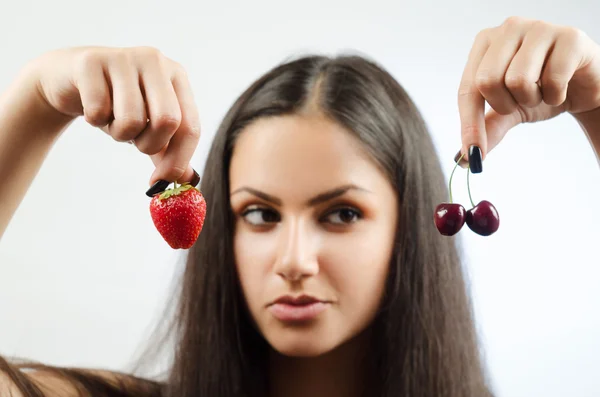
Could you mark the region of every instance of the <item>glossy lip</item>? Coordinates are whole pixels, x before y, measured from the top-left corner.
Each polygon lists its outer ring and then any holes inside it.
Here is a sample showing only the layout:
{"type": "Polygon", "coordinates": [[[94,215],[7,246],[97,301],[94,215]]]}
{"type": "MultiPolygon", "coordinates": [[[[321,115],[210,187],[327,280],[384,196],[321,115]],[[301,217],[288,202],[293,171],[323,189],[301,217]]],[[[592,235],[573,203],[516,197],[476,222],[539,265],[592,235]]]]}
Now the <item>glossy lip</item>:
{"type": "Polygon", "coordinates": [[[295,297],[288,295],[286,295],[279,298],[267,306],[268,309],[274,317],[283,322],[304,322],[312,320],[328,308],[331,302],[322,300],[308,295],[302,295],[295,297]]]}

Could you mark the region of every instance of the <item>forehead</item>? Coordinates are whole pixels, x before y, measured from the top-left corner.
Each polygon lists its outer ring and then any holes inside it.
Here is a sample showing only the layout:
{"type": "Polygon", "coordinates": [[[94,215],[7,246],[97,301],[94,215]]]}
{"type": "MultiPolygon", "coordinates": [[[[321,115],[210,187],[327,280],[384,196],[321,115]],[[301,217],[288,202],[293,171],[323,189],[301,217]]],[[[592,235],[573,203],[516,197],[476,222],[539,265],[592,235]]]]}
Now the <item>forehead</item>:
{"type": "Polygon", "coordinates": [[[316,190],[330,189],[332,184],[357,183],[366,186],[370,179],[383,177],[379,170],[366,153],[357,138],[342,126],[324,116],[314,115],[296,115],[282,116],[260,119],[248,126],[240,135],[235,145],[230,168],[230,187],[232,191],[242,186],[250,186],[279,194],[284,192],[305,196],[311,194],[316,190]]]}

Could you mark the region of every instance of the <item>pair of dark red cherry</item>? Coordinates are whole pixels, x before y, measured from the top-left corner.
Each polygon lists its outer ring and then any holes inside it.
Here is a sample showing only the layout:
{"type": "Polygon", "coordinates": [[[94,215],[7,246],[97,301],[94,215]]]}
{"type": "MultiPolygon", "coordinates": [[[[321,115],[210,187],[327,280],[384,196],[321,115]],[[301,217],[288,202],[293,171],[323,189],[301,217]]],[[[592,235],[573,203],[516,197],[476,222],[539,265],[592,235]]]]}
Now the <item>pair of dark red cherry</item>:
{"type": "MultiPolygon", "coordinates": [[[[498,212],[491,202],[484,200],[475,205],[471,197],[469,180],[470,170],[469,165],[467,176],[467,182],[469,198],[473,207],[467,211],[462,204],[453,203],[451,187],[452,181],[452,177],[463,155],[457,160],[449,181],[449,186],[450,202],[440,204],[435,208],[434,217],[435,226],[442,235],[447,236],[452,236],[459,232],[465,223],[474,232],[483,236],[488,236],[494,233],[498,230],[500,221],[498,212]]],[[[481,172],[481,163],[478,167],[481,172]]]]}
{"type": "Polygon", "coordinates": [[[438,205],[435,210],[434,219],[436,227],[441,234],[447,236],[451,236],[459,232],[465,223],[474,232],[483,236],[488,236],[496,232],[499,227],[499,214],[493,204],[486,200],[483,200],[475,206],[467,211],[461,204],[455,203],[443,203],[438,205]]]}

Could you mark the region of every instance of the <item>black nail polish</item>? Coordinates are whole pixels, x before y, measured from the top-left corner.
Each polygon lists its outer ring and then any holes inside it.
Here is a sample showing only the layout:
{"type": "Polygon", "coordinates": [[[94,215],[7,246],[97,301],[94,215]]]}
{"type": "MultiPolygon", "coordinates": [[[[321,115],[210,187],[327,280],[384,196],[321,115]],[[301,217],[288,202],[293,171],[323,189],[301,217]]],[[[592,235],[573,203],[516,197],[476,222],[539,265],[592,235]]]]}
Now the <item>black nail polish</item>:
{"type": "Polygon", "coordinates": [[[194,187],[197,187],[200,182],[200,176],[196,170],[192,170],[194,171],[194,174],[191,181],[190,180],[190,185],[194,187]]]}
{"type": "Polygon", "coordinates": [[[147,197],[152,197],[156,194],[162,192],[169,186],[170,182],[165,180],[158,180],[158,181],[154,183],[146,193],[147,197]]]}
{"type": "Polygon", "coordinates": [[[474,145],[470,147],[469,152],[469,163],[470,171],[473,173],[481,173],[482,171],[482,157],[480,148],[474,145]]]}

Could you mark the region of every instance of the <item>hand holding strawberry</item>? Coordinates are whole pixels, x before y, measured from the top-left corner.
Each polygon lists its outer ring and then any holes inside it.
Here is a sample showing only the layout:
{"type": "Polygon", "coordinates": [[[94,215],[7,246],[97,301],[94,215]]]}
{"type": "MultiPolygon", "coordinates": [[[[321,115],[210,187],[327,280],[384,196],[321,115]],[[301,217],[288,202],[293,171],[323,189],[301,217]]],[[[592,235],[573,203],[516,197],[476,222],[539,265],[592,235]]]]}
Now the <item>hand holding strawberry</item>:
{"type": "Polygon", "coordinates": [[[88,123],[99,128],[116,141],[133,143],[140,152],[149,155],[156,168],[150,178],[150,185],[164,181],[191,181],[195,174],[190,162],[199,142],[200,134],[200,121],[192,91],[186,72],[181,65],[162,54],[159,50],[148,47],[118,48],[102,47],[75,47],[46,53],[32,64],[31,70],[40,94],[44,101],[58,113],[73,118],[83,116],[88,123]]]}
{"type": "Polygon", "coordinates": [[[150,179],[151,188],[145,193],[152,198],[150,210],[153,221],[159,232],[173,249],[190,248],[196,240],[202,228],[206,211],[206,202],[197,187],[199,176],[190,165],[190,161],[199,141],[200,133],[200,123],[191,88],[185,72],[181,66],[155,49],[147,47],[124,48],[82,47],[53,51],[46,54],[34,63],[32,68],[43,100],[58,113],[73,118],[83,116],[88,123],[101,129],[116,141],[133,143],[140,152],[149,155],[156,168],[150,179]],[[172,181],[190,181],[171,189],[165,190],[172,181]]]}

